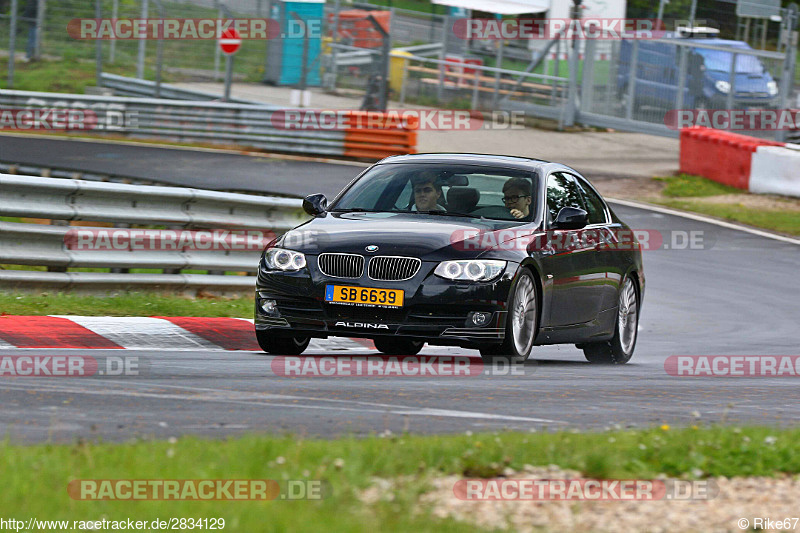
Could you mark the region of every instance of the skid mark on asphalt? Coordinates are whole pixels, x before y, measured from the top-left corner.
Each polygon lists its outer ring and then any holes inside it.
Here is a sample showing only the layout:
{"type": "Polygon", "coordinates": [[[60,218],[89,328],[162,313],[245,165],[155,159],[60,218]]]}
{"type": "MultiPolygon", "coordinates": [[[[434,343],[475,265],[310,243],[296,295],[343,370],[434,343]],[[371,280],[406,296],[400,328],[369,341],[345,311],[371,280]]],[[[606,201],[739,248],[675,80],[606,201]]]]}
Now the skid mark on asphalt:
{"type": "Polygon", "coordinates": [[[349,400],[345,400],[265,393],[244,392],[210,388],[170,385],[159,385],[154,387],[145,383],[105,381],[101,383],[92,383],[87,380],[81,382],[80,386],[61,385],[38,382],[34,386],[18,387],[4,384],[0,385],[1,390],[31,391],[36,389],[40,392],[85,395],[144,398],[166,400],[209,402],[256,406],[282,407],[290,409],[305,409],[340,412],[369,413],[432,417],[464,418],[539,423],[565,424],[565,422],[541,418],[515,416],[491,413],[430,408],[421,408],[410,406],[349,400]],[[111,387],[113,388],[91,390],[84,385],[111,387]],[[127,390],[116,385],[139,387],[139,390],[127,390]],[[316,402],[307,405],[294,403],[279,403],[299,401],[316,402]],[[171,389],[176,392],[157,392],[153,389],[167,390],[171,389]]]}

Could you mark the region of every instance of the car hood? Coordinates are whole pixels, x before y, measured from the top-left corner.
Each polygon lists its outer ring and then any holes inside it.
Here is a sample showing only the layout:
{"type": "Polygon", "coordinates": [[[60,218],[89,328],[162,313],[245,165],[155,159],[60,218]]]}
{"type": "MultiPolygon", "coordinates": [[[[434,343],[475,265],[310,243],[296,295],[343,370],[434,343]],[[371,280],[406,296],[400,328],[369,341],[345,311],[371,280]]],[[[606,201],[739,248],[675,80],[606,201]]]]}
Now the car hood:
{"type": "MultiPolygon", "coordinates": [[[[737,72],[735,75],[735,93],[761,93],[768,94],[768,83],[773,80],[769,72],[759,73],[745,73],[737,72]]],[[[715,81],[724,81],[728,82],[730,78],[730,74],[726,72],[711,70],[707,71],[709,78],[715,81]]]]}
{"type": "Polygon", "coordinates": [[[447,217],[435,215],[392,213],[328,213],[290,231],[280,238],[276,245],[312,255],[326,252],[350,253],[366,255],[396,255],[417,257],[423,260],[436,261],[445,259],[477,257],[484,251],[460,244],[479,232],[487,232],[509,228],[520,227],[518,223],[493,220],[447,217]],[[377,250],[367,251],[366,246],[378,246],[377,250]]]}

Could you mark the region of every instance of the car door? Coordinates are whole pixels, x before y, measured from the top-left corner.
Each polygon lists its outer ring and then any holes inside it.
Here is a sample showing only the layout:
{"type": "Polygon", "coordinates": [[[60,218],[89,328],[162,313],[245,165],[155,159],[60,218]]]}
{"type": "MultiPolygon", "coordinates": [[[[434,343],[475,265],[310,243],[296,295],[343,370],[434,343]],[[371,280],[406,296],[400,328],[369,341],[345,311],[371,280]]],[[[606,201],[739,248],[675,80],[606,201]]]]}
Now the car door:
{"type": "Polygon", "coordinates": [[[586,209],[581,192],[575,180],[571,175],[561,172],[554,172],[547,176],[546,193],[545,227],[548,237],[542,253],[542,263],[545,277],[551,278],[551,291],[549,325],[554,327],[574,325],[594,320],[600,308],[600,295],[595,286],[598,267],[594,260],[594,243],[584,240],[583,230],[562,230],[553,228],[553,224],[559,211],[565,207],[572,207],[586,209]]]}
{"type": "Polygon", "coordinates": [[[589,241],[595,243],[592,256],[593,264],[593,305],[596,305],[598,312],[613,308],[617,305],[617,298],[621,277],[626,268],[624,263],[625,255],[619,250],[616,230],[620,229],[612,224],[609,210],[605,202],[593,187],[585,179],[578,175],[572,175],[579,189],[589,216],[588,224],[585,229],[589,241]]]}

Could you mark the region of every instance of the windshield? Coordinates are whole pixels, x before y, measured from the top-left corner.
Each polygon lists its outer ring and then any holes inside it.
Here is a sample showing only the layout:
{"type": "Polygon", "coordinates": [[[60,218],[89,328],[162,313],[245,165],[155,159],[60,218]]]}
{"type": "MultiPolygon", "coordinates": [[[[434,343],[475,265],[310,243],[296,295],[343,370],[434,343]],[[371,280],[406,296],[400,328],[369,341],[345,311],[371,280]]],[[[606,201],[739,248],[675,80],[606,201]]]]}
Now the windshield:
{"type": "MultiPolygon", "coordinates": [[[[702,57],[706,68],[710,70],[726,72],[730,72],[733,53],[716,50],[700,49],[696,49],[696,53],[702,57]]],[[[755,74],[763,74],[764,67],[756,56],[739,54],[736,58],[736,73],[755,74]]]]}
{"type": "Polygon", "coordinates": [[[421,213],[448,216],[463,216],[525,222],[531,220],[535,211],[534,172],[499,167],[468,165],[398,163],[378,165],[361,177],[330,209],[334,212],[355,211],[421,213]]]}

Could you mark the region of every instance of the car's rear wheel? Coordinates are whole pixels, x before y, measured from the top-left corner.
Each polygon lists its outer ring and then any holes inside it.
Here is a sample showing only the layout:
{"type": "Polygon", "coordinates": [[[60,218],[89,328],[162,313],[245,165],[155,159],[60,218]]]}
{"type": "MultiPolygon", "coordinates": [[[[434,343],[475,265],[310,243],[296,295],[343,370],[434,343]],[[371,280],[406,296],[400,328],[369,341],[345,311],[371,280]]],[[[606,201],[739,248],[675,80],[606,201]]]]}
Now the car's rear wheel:
{"type": "Polygon", "coordinates": [[[627,276],[620,292],[618,314],[613,338],[609,341],[581,345],[587,360],[597,364],[625,364],[632,358],[638,334],[639,304],[639,292],[635,281],[631,276],[627,276]]]}
{"type": "Polygon", "coordinates": [[[308,346],[310,341],[310,337],[303,337],[283,336],[277,335],[269,330],[256,330],[256,336],[259,345],[264,352],[277,355],[300,355],[308,346]]]}
{"type": "Polygon", "coordinates": [[[397,338],[376,338],[374,341],[375,347],[381,352],[388,355],[415,355],[421,350],[425,343],[421,341],[415,341],[407,339],[397,338]]]}
{"type": "Polygon", "coordinates": [[[508,304],[508,313],[506,324],[505,340],[502,344],[480,347],[481,356],[485,363],[492,363],[499,359],[518,363],[523,362],[529,357],[538,328],[537,291],[537,285],[530,271],[524,269],[520,274],[514,288],[508,304]]]}

